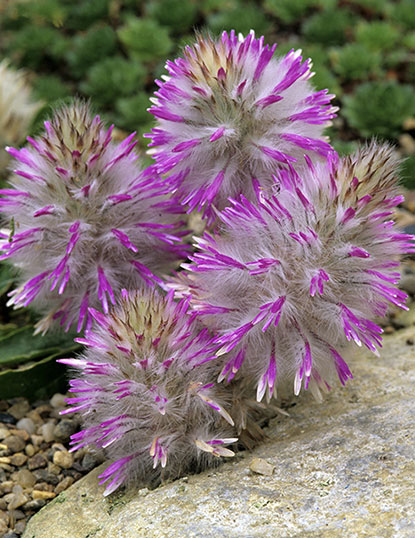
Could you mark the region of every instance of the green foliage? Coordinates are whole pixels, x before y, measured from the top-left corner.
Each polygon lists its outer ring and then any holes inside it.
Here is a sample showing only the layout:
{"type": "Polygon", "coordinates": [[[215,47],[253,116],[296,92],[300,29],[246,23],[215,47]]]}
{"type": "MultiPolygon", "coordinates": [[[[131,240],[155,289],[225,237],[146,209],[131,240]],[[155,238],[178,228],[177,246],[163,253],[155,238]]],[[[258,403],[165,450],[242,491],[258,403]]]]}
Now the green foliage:
{"type": "Polygon", "coordinates": [[[403,45],[409,49],[414,50],[415,50],[415,31],[414,31],[406,33],[403,39],[403,45]]]}
{"type": "Polygon", "coordinates": [[[138,125],[148,123],[150,119],[147,109],[151,104],[149,100],[150,96],[143,92],[135,92],[135,95],[128,97],[118,99],[115,104],[115,109],[117,113],[117,124],[121,127],[127,130],[135,130],[138,125]]]}
{"type": "Polygon", "coordinates": [[[39,100],[49,102],[58,100],[71,95],[71,90],[58,76],[52,75],[43,75],[36,78],[32,83],[34,96],[39,100]]]}
{"type": "Polygon", "coordinates": [[[68,13],[65,23],[65,28],[72,30],[87,30],[92,25],[98,21],[104,19],[108,16],[110,0],[64,0],[67,5],[68,13]]]}
{"type": "Polygon", "coordinates": [[[315,0],[265,0],[264,7],[270,13],[286,24],[294,24],[299,22],[309,10],[309,9],[315,5],[315,0]]]}
{"type": "Polygon", "coordinates": [[[193,26],[197,17],[198,9],[196,0],[153,0],[146,5],[146,11],[149,16],[157,21],[160,25],[168,27],[174,32],[178,34],[187,30],[193,26]]]}
{"type": "Polygon", "coordinates": [[[73,40],[71,49],[67,52],[67,59],[72,75],[77,78],[84,77],[90,69],[93,64],[106,57],[115,54],[117,49],[117,44],[116,35],[113,29],[108,26],[90,28],[85,34],[78,34],[73,40]]]}
{"type": "Polygon", "coordinates": [[[415,29],[415,9],[414,0],[401,0],[396,2],[392,2],[387,5],[386,10],[391,19],[397,22],[406,28],[413,30],[415,29]]]}
{"type": "Polygon", "coordinates": [[[64,393],[67,389],[66,375],[65,368],[60,364],[56,362],[56,359],[70,356],[79,351],[81,346],[77,345],[72,345],[33,363],[31,362],[18,369],[8,369],[0,372],[0,393],[3,399],[14,398],[17,396],[25,397],[32,401],[49,398],[56,392],[64,393]]]}
{"type": "Polygon", "coordinates": [[[382,62],[382,58],[379,52],[373,51],[358,43],[350,43],[341,48],[332,52],[331,56],[334,66],[335,72],[344,80],[365,80],[369,75],[378,75],[381,71],[380,67],[382,62]]]}
{"type": "Polygon", "coordinates": [[[50,23],[58,27],[63,25],[66,17],[66,9],[59,0],[40,0],[42,1],[16,2],[15,8],[16,10],[15,16],[28,19],[32,23],[34,22],[38,25],[43,25],[50,23]]]}
{"type": "Polygon", "coordinates": [[[87,95],[93,99],[93,102],[100,106],[106,107],[111,105],[118,97],[132,95],[143,87],[145,78],[146,72],[142,64],[137,61],[132,62],[119,56],[106,58],[92,66],[88,73],[86,82],[80,84],[80,89],[87,95]]]}
{"type": "Polygon", "coordinates": [[[398,43],[400,34],[397,28],[391,24],[385,21],[375,21],[371,22],[364,22],[358,25],[356,32],[356,38],[357,42],[372,50],[379,51],[390,50],[398,43]]]}
{"type": "Polygon", "coordinates": [[[415,95],[411,86],[398,84],[392,81],[384,81],[380,82],[370,82],[360,85],[353,95],[345,96],[342,110],[342,114],[347,120],[350,126],[357,130],[362,137],[376,136],[392,139],[398,136],[401,131],[404,120],[415,113],[415,95]]]}
{"type": "Polygon", "coordinates": [[[151,19],[129,16],[125,25],[118,30],[118,37],[126,49],[130,57],[145,62],[153,62],[161,59],[165,59],[173,47],[173,43],[169,36],[168,30],[160,25],[155,21],[151,19]]]}
{"type": "Polygon", "coordinates": [[[314,15],[305,21],[302,26],[302,32],[305,38],[310,41],[320,43],[326,45],[342,45],[346,41],[348,32],[353,28],[356,18],[349,9],[342,8],[323,11],[314,15]]]}
{"type": "Polygon", "coordinates": [[[40,27],[32,25],[28,25],[13,34],[7,46],[8,54],[21,66],[30,68],[34,70],[38,70],[50,64],[55,65],[60,62],[69,44],[65,38],[59,30],[48,27],[40,27]]]}
{"type": "Polygon", "coordinates": [[[358,143],[355,141],[346,141],[337,139],[332,141],[332,144],[334,148],[338,153],[340,156],[344,156],[349,155],[356,151],[358,148],[358,143]]]}
{"type": "Polygon", "coordinates": [[[84,34],[78,34],[73,41],[71,49],[67,53],[67,59],[72,75],[77,78],[84,77],[94,63],[108,56],[116,53],[117,38],[113,29],[108,26],[103,26],[96,28],[92,28],[84,34]]]}
{"type": "Polygon", "coordinates": [[[21,363],[26,362],[60,352],[65,353],[65,348],[73,348],[73,335],[68,335],[62,332],[57,332],[50,335],[43,336],[39,335],[33,336],[34,326],[27,326],[14,329],[0,336],[0,346],[2,351],[0,359],[0,366],[6,366],[11,367],[21,363]]]}
{"type": "Polygon", "coordinates": [[[383,13],[387,5],[389,0],[348,0],[353,4],[360,8],[362,8],[366,10],[372,14],[379,14],[383,13]]]}
{"type": "Polygon", "coordinates": [[[268,17],[259,9],[257,4],[249,2],[242,2],[229,9],[223,9],[219,12],[209,15],[207,19],[208,27],[213,33],[218,34],[222,31],[234,29],[239,32],[246,34],[252,29],[259,35],[267,34],[270,28],[270,22],[268,17]]]}

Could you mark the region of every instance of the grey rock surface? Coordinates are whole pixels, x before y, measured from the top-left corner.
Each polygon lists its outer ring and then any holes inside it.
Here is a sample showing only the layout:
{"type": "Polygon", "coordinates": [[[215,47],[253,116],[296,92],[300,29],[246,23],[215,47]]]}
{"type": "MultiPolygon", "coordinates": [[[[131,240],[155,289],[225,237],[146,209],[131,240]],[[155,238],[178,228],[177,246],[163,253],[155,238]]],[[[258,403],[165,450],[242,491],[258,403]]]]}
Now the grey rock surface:
{"type": "Polygon", "coordinates": [[[364,352],[357,354],[348,361],[355,377],[344,388],[336,387],[320,405],[307,393],[289,409],[290,416],[279,416],[272,420],[268,429],[269,440],[251,452],[245,452],[214,470],[166,484],[151,491],[142,486],[104,498],[97,477],[106,465],[96,469],[57,497],[30,520],[22,538],[105,538],[224,537],[228,538],[285,537],[415,537],[415,409],[415,346],[413,342],[415,329],[413,325],[386,338],[381,359],[364,352]],[[250,470],[253,458],[262,459],[275,469],[271,476],[250,470]]]}

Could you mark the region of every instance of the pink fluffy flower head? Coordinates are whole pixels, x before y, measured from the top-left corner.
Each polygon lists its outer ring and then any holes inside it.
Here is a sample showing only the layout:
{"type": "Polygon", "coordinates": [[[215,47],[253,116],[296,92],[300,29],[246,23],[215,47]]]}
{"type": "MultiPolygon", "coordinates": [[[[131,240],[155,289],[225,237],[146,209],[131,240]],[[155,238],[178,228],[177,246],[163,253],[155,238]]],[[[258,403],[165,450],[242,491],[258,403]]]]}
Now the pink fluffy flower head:
{"type": "Polygon", "coordinates": [[[63,359],[59,361],[78,370],[78,376],[71,381],[71,391],[77,395],[67,400],[71,407],[61,413],[79,412],[86,428],[72,436],[72,451],[90,445],[104,449],[108,458],[115,461],[99,476],[106,485],[105,495],[110,494],[122,484],[140,479],[158,481],[160,476],[174,478],[185,472],[211,465],[220,457],[231,457],[233,453],[226,445],[236,442],[234,424],[226,408],[231,398],[231,392],[221,385],[216,384],[217,370],[211,359],[213,354],[212,339],[207,329],[200,326],[189,308],[189,298],[174,303],[173,291],[162,297],[153,290],[147,290],[141,294],[123,292],[117,311],[105,315],[91,308],[90,312],[97,322],[84,339],[77,339],[88,347],[79,359],[63,359]]]}
{"type": "Polygon", "coordinates": [[[166,184],[162,183],[153,169],[140,170],[134,150],[134,133],[118,144],[111,141],[111,129],[106,129],[98,116],[93,117],[85,103],[76,103],[57,112],[51,122],[45,122],[45,133],[36,139],[28,138],[29,147],[21,149],[8,148],[9,154],[14,158],[11,188],[1,190],[0,207],[12,232],[3,234],[2,255],[0,259],[10,261],[20,270],[21,285],[11,293],[10,303],[18,307],[32,305],[46,315],[39,325],[39,330],[46,331],[56,321],[67,330],[76,323],[78,331],[90,324],[88,305],[106,312],[121,288],[135,289],[161,282],[158,275],[171,269],[187,254],[181,240],[184,233],[181,207],[173,197],[168,197],[166,184]]]}
{"type": "Polygon", "coordinates": [[[253,31],[245,38],[232,32],[223,34],[219,40],[199,36],[194,46],[185,48],[184,57],[165,64],[170,76],[164,77],[165,82],[156,81],[160,87],[149,111],[157,118],[157,125],[147,137],[152,139],[150,145],[160,173],[170,173],[177,183],[179,197],[190,211],[204,209],[205,216],[212,220],[214,216],[211,206],[222,209],[227,205],[228,196],[235,197],[241,193],[251,200],[255,198],[252,183],[254,177],[265,188],[271,188],[274,182],[271,172],[281,167],[303,165],[305,153],[313,158],[327,155],[332,149],[323,139],[323,129],[335,115],[337,108],[329,105],[332,97],[326,90],[315,92],[309,82],[312,73],[310,59],[302,62],[301,51],[291,51],[281,58],[273,58],[276,46],[264,45],[264,37],[256,39],[253,31]]]}
{"type": "Polygon", "coordinates": [[[377,316],[384,316],[389,303],[405,309],[406,294],[397,288],[399,259],[402,253],[415,251],[413,238],[394,229],[393,208],[404,199],[396,193],[397,163],[390,148],[373,144],[350,157],[314,165],[310,162],[301,177],[291,170],[280,170],[279,179],[284,186],[278,194],[266,197],[258,190],[258,204],[253,204],[242,196],[222,212],[220,236],[206,234],[196,242],[199,250],[184,267],[189,271],[187,277],[181,277],[176,287],[184,286],[193,291],[195,307],[209,327],[219,332],[217,354],[225,361],[219,379],[229,380],[239,376],[251,379],[256,386],[258,402],[266,395],[268,400],[274,395],[279,384],[293,383],[295,395],[308,387],[317,398],[321,398],[320,389],[327,390],[338,375],[342,385],[352,375],[341,353],[349,340],[376,353],[381,344],[382,329],[373,321],[377,316]]]}

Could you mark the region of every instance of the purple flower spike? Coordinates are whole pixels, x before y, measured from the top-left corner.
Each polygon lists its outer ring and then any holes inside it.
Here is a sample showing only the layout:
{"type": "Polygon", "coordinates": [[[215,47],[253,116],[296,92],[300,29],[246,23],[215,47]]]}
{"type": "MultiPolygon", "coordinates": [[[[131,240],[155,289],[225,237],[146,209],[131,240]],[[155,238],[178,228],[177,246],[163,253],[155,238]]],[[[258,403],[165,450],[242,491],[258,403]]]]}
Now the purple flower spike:
{"type": "Polygon", "coordinates": [[[236,442],[234,422],[226,409],[233,400],[232,389],[216,383],[218,368],[211,335],[194,319],[187,298],[175,303],[172,291],[164,299],[154,290],[146,290],[142,293],[124,293],[116,310],[107,315],[92,310],[94,321],[93,329],[88,332],[88,348],[80,359],[63,359],[59,361],[79,371],[77,375],[70,383],[74,397],[67,400],[70,407],[61,413],[80,412],[84,429],[71,437],[72,451],[88,445],[102,449],[113,462],[100,476],[101,482],[106,484],[105,496],[110,494],[122,484],[140,479],[157,480],[162,476],[173,478],[194,468],[202,468],[212,464],[219,457],[233,457],[233,452],[225,446],[236,442]]]}
{"type": "Polygon", "coordinates": [[[19,268],[21,275],[21,285],[11,293],[10,303],[18,307],[31,304],[46,315],[38,324],[38,331],[46,332],[53,323],[59,323],[66,331],[75,325],[79,331],[91,324],[88,306],[107,313],[114,303],[114,295],[124,287],[139,289],[161,283],[160,275],[169,272],[187,255],[183,240],[185,233],[182,207],[170,193],[171,187],[160,179],[153,167],[142,172],[137,163],[138,157],[133,151],[133,134],[119,144],[111,141],[111,128],[107,130],[99,118],[91,116],[87,105],[76,102],[71,106],[58,111],[52,121],[45,123],[46,132],[36,140],[29,138],[29,147],[20,150],[9,148],[9,152],[14,158],[14,174],[11,179],[12,188],[1,190],[0,207],[9,222],[14,219],[16,233],[2,242],[0,259],[9,261],[19,268]]]}
{"type": "MultiPolygon", "coordinates": [[[[397,192],[398,163],[391,148],[373,143],[352,156],[326,163],[309,163],[301,175],[301,186],[294,190],[282,189],[278,195],[268,196],[259,193],[257,206],[250,204],[242,195],[220,214],[221,224],[220,233],[213,235],[207,233],[197,241],[198,252],[190,258],[192,263],[183,265],[188,274],[179,274],[171,285],[185,294],[192,291],[194,308],[204,324],[218,333],[216,354],[221,365],[220,381],[245,379],[256,387],[258,402],[265,396],[269,400],[283,382],[293,384],[295,394],[308,387],[317,398],[321,398],[320,389],[325,390],[336,376],[342,384],[352,376],[341,354],[349,341],[365,346],[376,354],[382,342],[382,330],[372,319],[384,314],[390,304],[405,309],[406,294],[396,287],[400,274],[394,271],[402,254],[415,251],[413,237],[395,232],[389,209],[403,201],[397,192]]],[[[296,174],[290,169],[283,174],[296,174]]]]}
{"type": "Polygon", "coordinates": [[[323,130],[335,115],[337,108],[329,104],[334,96],[325,91],[314,92],[309,80],[312,75],[310,60],[302,61],[301,51],[291,51],[283,57],[274,57],[276,46],[263,45],[263,37],[256,39],[253,32],[244,37],[232,31],[216,40],[199,36],[193,46],[184,48],[184,56],[166,64],[169,76],[163,77],[165,82],[157,81],[160,87],[149,110],[157,119],[157,125],[147,137],[151,139],[150,147],[160,173],[169,173],[178,180],[178,196],[190,211],[203,209],[205,217],[212,221],[217,217],[211,206],[221,209],[228,205],[228,197],[236,198],[242,192],[250,201],[255,199],[254,180],[269,191],[275,185],[271,173],[290,164],[304,166],[304,154],[318,160],[333,150],[323,139],[323,130]]]}

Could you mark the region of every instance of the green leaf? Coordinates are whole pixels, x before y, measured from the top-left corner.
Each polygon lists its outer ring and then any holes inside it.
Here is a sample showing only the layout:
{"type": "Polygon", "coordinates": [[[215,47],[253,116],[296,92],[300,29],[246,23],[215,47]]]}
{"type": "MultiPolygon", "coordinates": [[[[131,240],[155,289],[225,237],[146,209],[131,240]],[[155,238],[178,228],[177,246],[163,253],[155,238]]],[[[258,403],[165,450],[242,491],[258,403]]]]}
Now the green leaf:
{"type": "Polygon", "coordinates": [[[38,335],[33,335],[33,326],[25,326],[12,331],[3,336],[0,336],[0,347],[1,351],[0,358],[0,367],[13,366],[25,362],[37,359],[60,352],[64,354],[74,346],[73,337],[59,333],[44,336],[38,335]]]}
{"type": "Polygon", "coordinates": [[[66,374],[66,367],[55,362],[57,358],[70,355],[79,350],[81,346],[77,345],[73,346],[57,353],[52,354],[40,361],[16,370],[7,370],[0,372],[0,391],[1,397],[5,399],[18,397],[25,397],[32,401],[37,400],[46,399],[57,392],[65,393],[67,389],[66,374]]]}

